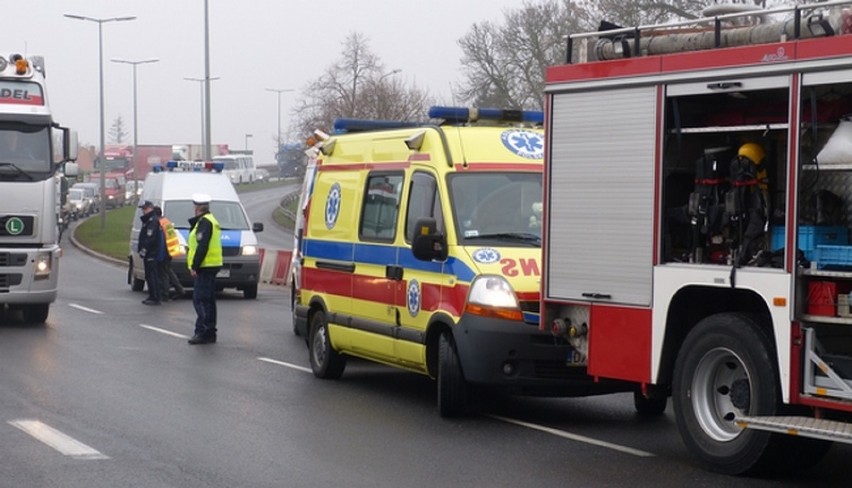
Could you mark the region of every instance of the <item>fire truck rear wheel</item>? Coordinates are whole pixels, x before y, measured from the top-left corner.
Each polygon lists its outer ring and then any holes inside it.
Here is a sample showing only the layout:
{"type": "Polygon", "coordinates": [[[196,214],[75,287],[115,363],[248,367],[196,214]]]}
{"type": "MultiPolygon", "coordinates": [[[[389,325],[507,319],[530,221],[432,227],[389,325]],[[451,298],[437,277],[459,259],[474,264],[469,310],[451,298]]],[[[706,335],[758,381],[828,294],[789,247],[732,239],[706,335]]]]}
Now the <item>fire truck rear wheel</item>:
{"type": "Polygon", "coordinates": [[[676,360],[673,385],[673,401],[678,428],[685,443],[694,456],[709,469],[726,474],[760,473],[772,470],[781,453],[781,442],[777,434],[747,429],[742,431],[733,420],[740,416],[774,415],[779,408],[780,398],[777,376],[774,366],[775,358],[770,341],[753,320],[741,314],[717,314],[700,321],[686,337],[676,360]]]}
{"type": "Polygon", "coordinates": [[[325,312],[320,310],[313,313],[311,320],[309,348],[311,368],[315,376],[322,379],[338,379],[343,373],[346,363],[346,357],[334,350],[331,344],[325,312]]]}
{"type": "Polygon", "coordinates": [[[470,394],[469,387],[464,377],[459,358],[451,332],[445,330],[439,338],[437,386],[438,406],[441,417],[456,417],[465,415],[468,411],[470,394]]]}

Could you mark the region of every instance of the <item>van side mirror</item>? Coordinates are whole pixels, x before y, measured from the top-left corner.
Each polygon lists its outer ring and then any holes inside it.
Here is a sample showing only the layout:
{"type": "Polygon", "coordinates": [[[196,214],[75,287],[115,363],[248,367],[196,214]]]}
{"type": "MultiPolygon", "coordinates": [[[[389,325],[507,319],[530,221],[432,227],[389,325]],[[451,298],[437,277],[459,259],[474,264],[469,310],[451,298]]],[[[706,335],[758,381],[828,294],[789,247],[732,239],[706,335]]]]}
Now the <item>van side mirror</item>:
{"type": "Polygon", "coordinates": [[[421,218],[416,221],[412,247],[413,254],[418,260],[427,261],[437,260],[438,261],[443,261],[447,259],[448,255],[446,236],[438,232],[436,222],[434,218],[421,218]]]}
{"type": "Polygon", "coordinates": [[[263,223],[258,222],[254,222],[256,223],[253,223],[253,229],[252,227],[253,232],[261,232],[264,230],[264,226],[263,223]]]}

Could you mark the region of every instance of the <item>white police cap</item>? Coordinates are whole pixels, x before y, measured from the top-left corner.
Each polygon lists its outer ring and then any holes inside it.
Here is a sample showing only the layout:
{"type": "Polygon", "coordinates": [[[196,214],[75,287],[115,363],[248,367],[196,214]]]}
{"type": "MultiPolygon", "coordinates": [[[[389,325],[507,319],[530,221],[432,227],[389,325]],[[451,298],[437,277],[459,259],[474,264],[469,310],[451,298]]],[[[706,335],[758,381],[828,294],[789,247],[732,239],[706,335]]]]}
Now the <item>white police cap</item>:
{"type": "Polygon", "coordinates": [[[192,196],[193,203],[196,205],[209,205],[211,201],[211,197],[207,194],[201,193],[194,193],[192,196]]]}

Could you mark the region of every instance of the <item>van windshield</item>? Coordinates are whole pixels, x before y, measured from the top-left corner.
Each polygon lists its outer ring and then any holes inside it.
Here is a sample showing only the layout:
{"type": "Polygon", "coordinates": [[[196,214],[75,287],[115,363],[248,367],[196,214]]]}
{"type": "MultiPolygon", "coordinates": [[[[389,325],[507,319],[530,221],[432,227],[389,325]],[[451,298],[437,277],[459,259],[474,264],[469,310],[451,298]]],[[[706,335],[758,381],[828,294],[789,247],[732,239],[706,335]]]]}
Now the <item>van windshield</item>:
{"type": "Polygon", "coordinates": [[[468,172],[451,174],[448,179],[457,233],[460,243],[465,244],[487,240],[499,241],[499,245],[541,246],[542,173],[505,173],[468,172]]]}
{"type": "MultiPolygon", "coordinates": [[[[250,230],[249,224],[241,205],[237,202],[233,202],[211,201],[211,212],[215,217],[223,230],[250,230]]],[[[195,217],[193,204],[191,200],[167,201],[163,209],[164,215],[174,224],[176,228],[189,229],[189,219],[195,217]]]]}

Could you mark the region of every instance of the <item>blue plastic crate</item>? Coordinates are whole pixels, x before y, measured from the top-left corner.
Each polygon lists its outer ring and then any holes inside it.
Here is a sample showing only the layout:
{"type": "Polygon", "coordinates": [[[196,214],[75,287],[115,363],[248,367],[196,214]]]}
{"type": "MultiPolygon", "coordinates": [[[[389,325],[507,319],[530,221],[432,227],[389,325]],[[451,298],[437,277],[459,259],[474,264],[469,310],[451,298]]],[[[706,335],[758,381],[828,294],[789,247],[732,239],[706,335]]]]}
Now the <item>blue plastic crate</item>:
{"type": "MultiPolygon", "coordinates": [[[[806,259],[811,261],[815,260],[815,248],[822,245],[841,246],[849,243],[848,235],[849,231],[846,227],[840,226],[800,226],[798,234],[798,247],[805,255],[806,259]]],[[[784,247],[786,232],[786,227],[773,227],[771,230],[771,242],[772,250],[775,251],[784,247]]]]}
{"type": "Polygon", "coordinates": [[[852,268],[852,246],[818,245],[815,251],[813,262],[815,262],[818,269],[845,269],[852,268]]]}

